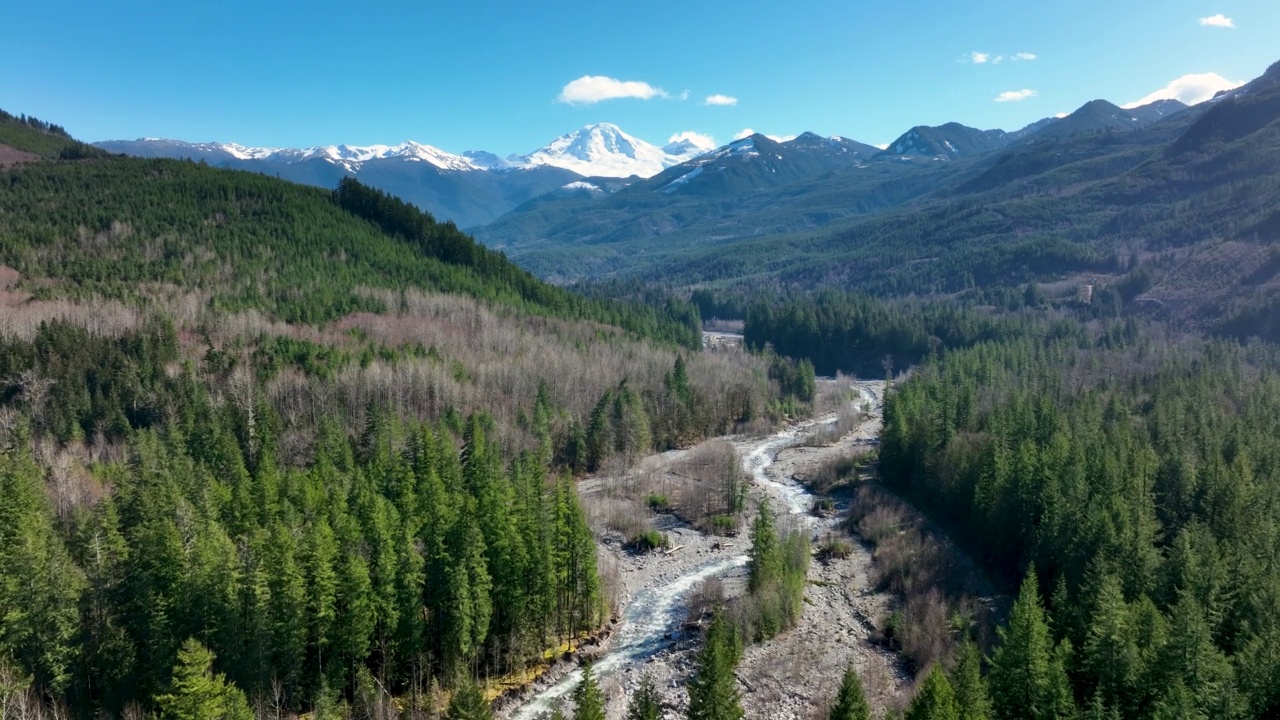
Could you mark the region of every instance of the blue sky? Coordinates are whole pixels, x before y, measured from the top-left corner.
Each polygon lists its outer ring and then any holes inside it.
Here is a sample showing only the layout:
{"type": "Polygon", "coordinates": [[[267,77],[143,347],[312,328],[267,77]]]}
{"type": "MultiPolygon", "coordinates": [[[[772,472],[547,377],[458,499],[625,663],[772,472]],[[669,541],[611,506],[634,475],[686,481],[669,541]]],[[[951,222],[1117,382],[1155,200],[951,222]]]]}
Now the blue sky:
{"type": "Polygon", "coordinates": [[[745,128],[782,136],[809,130],[885,144],[912,125],[947,122],[1012,129],[1101,97],[1120,103],[1135,101],[1191,75],[1173,90],[1192,95],[1223,81],[1248,81],[1280,58],[1280,1],[1266,0],[1022,0],[857,2],[853,0],[700,0],[628,2],[344,2],[139,0],[0,2],[0,108],[62,123],[77,137],[92,140],[162,137],[268,146],[394,143],[411,138],[452,151],[527,152],[587,122],[614,122],[633,135],[660,144],[678,132],[693,131],[727,142],[745,128]],[[732,104],[706,104],[712,94],[736,101],[732,104]],[[617,93],[650,97],[599,99],[617,93]]]}

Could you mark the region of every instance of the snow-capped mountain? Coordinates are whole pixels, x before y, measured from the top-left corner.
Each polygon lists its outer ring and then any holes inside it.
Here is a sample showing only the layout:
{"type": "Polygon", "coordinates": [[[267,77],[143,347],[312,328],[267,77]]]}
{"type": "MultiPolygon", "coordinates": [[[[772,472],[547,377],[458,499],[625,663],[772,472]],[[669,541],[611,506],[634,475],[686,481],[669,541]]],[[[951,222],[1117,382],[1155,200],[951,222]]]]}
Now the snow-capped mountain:
{"type": "Polygon", "coordinates": [[[413,203],[444,220],[452,220],[463,228],[486,224],[528,200],[556,189],[586,190],[575,183],[586,178],[626,178],[638,175],[648,178],[713,148],[696,136],[685,135],[661,148],[629,135],[614,125],[601,123],[572,132],[527,155],[514,155],[504,158],[483,150],[455,154],[413,140],[394,145],[335,145],[304,148],[256,148],[233,143],[195,143],[154,138],[96,143],[101,149],[141,157],[185,158],[222,167],[259,172],[306,184],[333,188],[342,176],[352,176],[413,203]]]}
{"type": "Polygon", "coordinates": [[[647,178],[713,149],[687,137],[663,147],[658,147],[623,132],[618,126],[607,122],[587,126],[558,138],[546,146],[527,155],[510,157],[507,161],[516,166],[533,166],[546,165],[571,170],[585,176],[610,177],[628,177],[634,175],[647,178]]]}
{"type": "Polygon", "coordinates": [[[217,160],[260,161],[276,162],[289,164],[315,159],[322,159],[355,172],[363,163],[375,160],[397,158],[405,160],[427,162],[443,170],[460,171],[483,169],[482,165],[465,156],[448,153],[432,146],[410,141],[395,145],[354,146],[350,145],[320,146],[302,149],[260,148],[248,147],[235,143],[190,143],[174,140],[148,138],[135,141],[109,141],[96,144],[99,148],[140,156],[175,157],[190,157],[211,162],[217,160]]]}

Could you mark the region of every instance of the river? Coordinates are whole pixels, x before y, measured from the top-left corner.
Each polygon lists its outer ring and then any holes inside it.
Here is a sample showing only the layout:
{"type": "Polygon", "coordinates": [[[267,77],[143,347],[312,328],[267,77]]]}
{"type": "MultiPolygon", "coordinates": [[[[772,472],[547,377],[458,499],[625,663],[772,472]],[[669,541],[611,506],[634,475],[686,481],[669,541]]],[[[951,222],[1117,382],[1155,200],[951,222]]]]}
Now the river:
{"type": "MultiPolygon", "coordinates": [[[[671,639],[683,620],[688,595],[701,583],[712,577],[721,577],[747,564],[747,555],[735,555],[730,557],[716,557],[684,569],[681,574],[659,586],[643,588],[636,592],[624,610],[619,624],[594,666],[598,680],[627,669],[672,645],[671,639]]],[[[743,449],[743,467],[756,485],[764,489],[799,522],[812,529],[815,520],[809,512],[814,496],[802,485],[789,478],[780,480],[771,477],[766,471],[774,462],[779,451],[795,443],[804,432],[817,425],[835,423],[837,418],[834,413],[818,419],[798,423],[768,437],[754,441],[743,449]]],[[[569,696],[582,678],[582,669],[574,669],[551,684],[541,688],[506,714],[507,720],[534,720],[550,715],[557,706],[569,696]]],[[[861,397],[860,405],[877,421],[881,389],[873,382],[851,384],[861,397]]]]}

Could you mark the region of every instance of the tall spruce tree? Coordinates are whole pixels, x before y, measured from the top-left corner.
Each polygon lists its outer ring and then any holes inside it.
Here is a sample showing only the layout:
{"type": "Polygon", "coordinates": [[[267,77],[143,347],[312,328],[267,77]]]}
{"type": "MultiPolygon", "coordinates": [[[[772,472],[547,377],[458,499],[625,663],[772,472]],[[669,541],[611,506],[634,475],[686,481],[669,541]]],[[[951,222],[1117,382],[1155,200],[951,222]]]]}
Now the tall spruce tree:
{"type": "Polygon", "coordinates": [[[227,681],[224,675],[213,671],[214,654],[193,638],[186,641],[178,652],[178,661],[174,668],[169,692],[156,698],[163,720],[253,720],[254,715],[243,692],[227,681]]]}
{"type": "Polygon", "coordinates": [[[774,586],[780,581],[783,570],[783,562],[781,546],[772,509],[767,500],[761,500],[758,506],[758,511],[751,530],[751,547],[749,551],[749,591],[753,594],[774,586]]]}
{"type": "Polygon", "coordinates": [[[1039,594],[1035,572],[1031,568],[1022,584],[1020,594],[1011,611],[1007,627],[999,629],[1000,644],[992,659],[990,685],[996,718],[1003,720],[1058,720],[1072,715],[1070,688],[1066,674],[1061,651],[1055,652],[1039,594]]]}
{"type": "Polygon", "coordinates": [[[604,698],[594,676],[592,663],[588,660],[584,665],[582,679],[574,690],[573,699],[575,704],[574,715],[574,720],[604,720],[605,716],[604,707],[604,698]]]}
{"type": "Polygon", "coordinates": [[[951,671],[950,678],[962,716],[965,720],[989,720],[992,712],[990,696],[985,682],[981,674],[981,652],[976,644],[971,641],[966,641],[959,650],[956,664],[951,671]]]}
{"type": "Polygon", "coordinates": [[[959,720],[963,717],[953,689],[945,674],[939,666],[935,665],[917,691],[905,715],[905,720],[959,720]]]}
{"type": "Polygon", "coordinates": [[[870,720],[871,716],[870,709],[866,699],[860,679],[853,665],[851,663],[845,671],[833,706],[829,714],[829,720],[870,720]]]}
{"type": "Polygon", "coordinates": [[[689,720],[741,720],[744,714],[736,682],[735,671],[741,656],[741,642],[736,630],[721,613],[717,613],[706,635],[704,647],[699,656],[699,665],[696,675],[689,684],[689,720]]]}

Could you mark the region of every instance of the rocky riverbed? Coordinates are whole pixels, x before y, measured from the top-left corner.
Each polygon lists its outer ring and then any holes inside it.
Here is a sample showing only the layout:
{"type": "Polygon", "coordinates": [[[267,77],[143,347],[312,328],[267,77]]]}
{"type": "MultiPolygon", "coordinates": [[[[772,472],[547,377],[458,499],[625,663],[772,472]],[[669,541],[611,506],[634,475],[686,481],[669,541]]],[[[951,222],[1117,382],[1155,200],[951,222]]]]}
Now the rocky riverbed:
{"type": "MultiPolygon", "coordinates": [[[[671,551],[636,555],[623,550],[621,536],[603,532],[601,564],[613,576],[620,614],[616,629],[603,646],[592,650],[610,718],[623,718],[628,699],[644,674],[652,676],[660,689],[668,718],[682,718],[689,702],[685,687],[694,670],[700,632],[686,628],[689,605],[710,580],[728,597],[745,592],[747,535],[729,538],[711,536],[691,528],[671,514],[654,517],[655,527],[668,535],[671,551]]],[[[855,541],[849,557],[811,564],[803,616],[797,627],[765,643],[747,647],[738,675],[746,717],[779,720],[814,717],[833,697],[841,673],[850,662],[858,667],[874,708],[897,704],[909,681],[896,657],[868,641],[875,623],[886,611],[892,598],[870,590],[871,551],[855,541]]],[[[814,496],[795,478],[809,477],[827,462],[866,447],[879,435],[883,382],[856,383],[864,416],[851,430],[833,442],[815,442],[813,436],[828,437],[836,414],[794,425],[766,438],[730,438],[750,477],[752,499],[768,498],[783,524],[803,526],[817,538],[839,530],[837,515],[818,517],[811,512],[814,496]]],[[[568,697],[581,675],[575,665],[567,664],[548,673],[524,698],[510,701],[500,714],[514,720],[531,720],[547,715],[568,697]]],[[[647,472],[663,472],[688,455],[686,450],[647,457],[642,465],[647,472]]],[[[584,496],[607,492],[617,477],[585,480],[579,487],[584,496]]]]}

